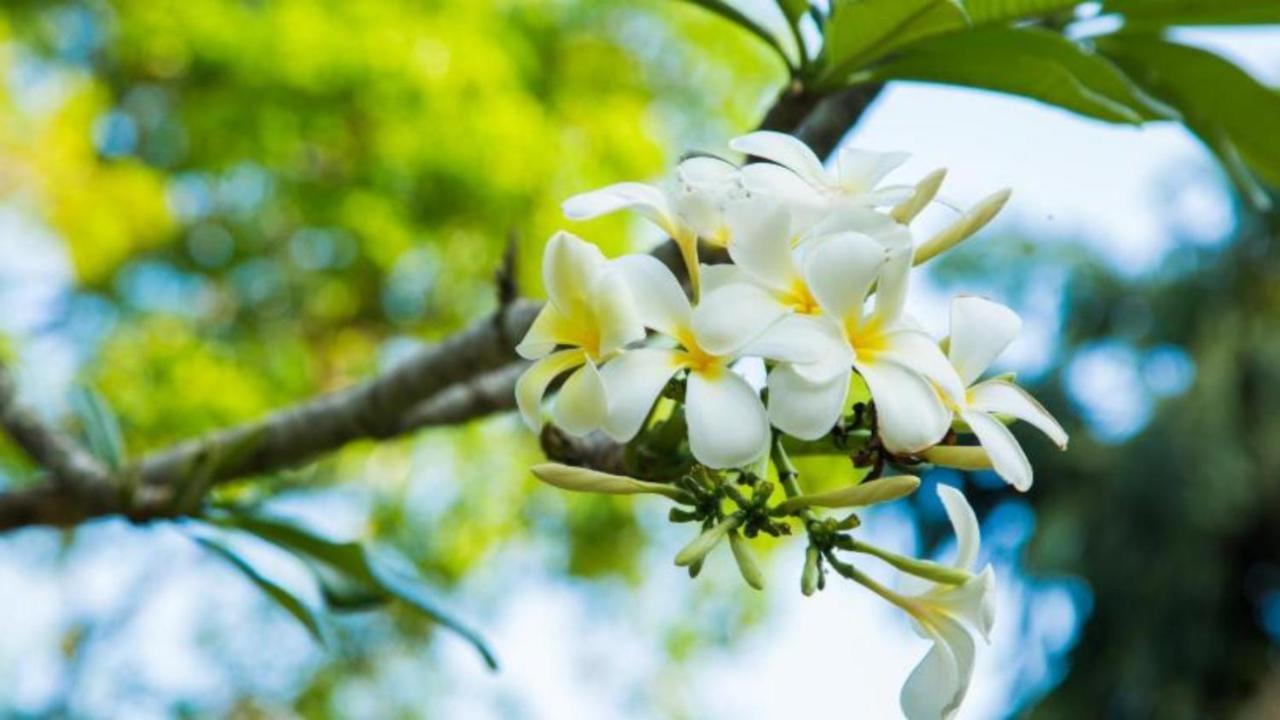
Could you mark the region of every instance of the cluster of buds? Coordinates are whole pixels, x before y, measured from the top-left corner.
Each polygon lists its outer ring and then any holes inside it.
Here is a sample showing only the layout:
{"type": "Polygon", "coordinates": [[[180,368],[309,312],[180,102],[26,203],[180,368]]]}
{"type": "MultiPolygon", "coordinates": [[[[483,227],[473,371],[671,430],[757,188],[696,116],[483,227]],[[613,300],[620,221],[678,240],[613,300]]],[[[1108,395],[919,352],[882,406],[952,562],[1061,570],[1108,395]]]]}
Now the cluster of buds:
{"type": "Polygon", "coordinates": [[[855,538],[859,508],[909,495],[920,483],[910,475],[881,477],[888,464],[910,469],[928,463],[971,469],[991,468],[1020,491],[1032,485],[1031,464],[1006,424],[1021,419],[1065,449],[1067,436],[1055,420],[1009,377],[979,378],[1015,337],[1022,321],[1011,309],[987,299],[962,295],[951,302],[950,335],[939,343],[905,312],[912,268],[952,247],[984,226],[1007,201],[1008,191],[997,191],[922,243],[915,243],[909,224],[935,199],[945,173],[936,171],[914,185],[886,185],[882,182],[907,156],[845,148],[831,173],[803,143],[783,133],[757,132],[733,140],[731,148],[762,161],[741,166],[708,154],[684,159],[666,186],[620,183],[568,199],[565,215],[581,220],[624,209],[638,211],[665,231],[680,248],[689,288],[650,254],[607,259],[597,247],[567,233],[556,234],[546,245],[542,275],[549,299],[517,350],[534,363],[517,384],[517,400],[525,421],[537,431],[548,416],[559,430],[578,437],[600,432],[625,446],[626,476],[554,464],[535,467],[538,478],[565,489],[615,494],[656,493],[677,502],[672,521],[701,523],[702,532],[675,557],[696,576],[706,555],[726,539],[747,583],[759,589],[765,583],[747,542],[759,534],[782,535],[797,526],[809,537],[801,588],[807,595],[822,587],[828,570],[856,581],[905,611],[933,646],[903,687],[902,707],[909,718],[947,718],[960,706],[971,677],[975,652],[972,631],[986,637],[993,619],[991,568],[977,571],[978,523],[962,493],[942,485],[938,492],[958,536],[957,560],[947,565],[896,555],[855,538]],[[841,454],[866,471],[859,485],[806,495],[790,456],[797,453],[841,454]],[[859,570],[840,553],[873,555],[922,585],[893,591],[859,570]],[[700,265],[700,245],[722,248],[729,263],[700,265]]]}

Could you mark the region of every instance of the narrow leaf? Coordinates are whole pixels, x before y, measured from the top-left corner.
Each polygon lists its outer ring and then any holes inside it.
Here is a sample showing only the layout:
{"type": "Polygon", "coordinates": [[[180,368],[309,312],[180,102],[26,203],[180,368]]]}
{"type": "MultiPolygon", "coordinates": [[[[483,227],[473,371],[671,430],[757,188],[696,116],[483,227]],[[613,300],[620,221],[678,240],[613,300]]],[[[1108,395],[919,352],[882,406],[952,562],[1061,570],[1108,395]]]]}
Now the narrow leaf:
{"type": "Polygon", "coordinates": [[[1067,10],[1081,4],[1081,0],[965,0],[965,6],[975,26],[989,24],[1022,20],[1049,15],[1067,10]]]}
{"type": "Polygon", "coordinates": [[[88,387],[80,386],[73,391],[71,398],[71,407],[83,429],[90,452],[109,467],[113,472],[118,471],[124,466],[125,456],[122,434],[117,416],[100,394],[88,387]]]}
{"type": "Polygon", "coordinates": [[[912,80],[943,83],[991,90],[1028,97],[1107,122],[1134,123],[1167,117],[1169,113],[1142,92],[1109,60],[1053,32],[1038,28],[1016,28],[988,27],[969,32],[949,34],[918,43],[894,58],[872,69],[871,78],[879,80],[912,80]]]}
{"type": "Polygon", "coordinates": [[[794,68],[793,63],[776,37],[769,31],[738,9],[723,0],[684,0],[692,4],[703,8],[724,18],[746,30],[759,38],[772,48],[788,68],[794,68]]]}
{"type": "Polygon", "coordinates": [[[403,602],[464,638],[478,651],[490,668],[497,669],[496,658],[480,635],[444,608],[429,595],[422,578],[409,576],[386,565],[385,561],[356,542],[338,542],[323,538],[286,521],[258,516],[234,514],[216,517],[211,521],[226,527],[238,528],[325,566],[330,570],[386,596],[403,602]]]}
{"type": "Polygon", "coordinates": [[[307,603],[289,591],[263,575],[247,561],[226,546],[210,538],[196,537],[195,541],[236,568],[271,599],[300,623],[320,645],[326,645],[327,641],[323,623],[316,611],[307,603]]]}
{"type": "Polygon", "coordinates": [[[1274,0],[1106,0],[1103,4],[1103,11],[1120,13],[1124,16],[1126,28],[1171,26],[1176,25],[1230,25],[1275,24],[1280,23],[1280,4],[1274,0]]]}

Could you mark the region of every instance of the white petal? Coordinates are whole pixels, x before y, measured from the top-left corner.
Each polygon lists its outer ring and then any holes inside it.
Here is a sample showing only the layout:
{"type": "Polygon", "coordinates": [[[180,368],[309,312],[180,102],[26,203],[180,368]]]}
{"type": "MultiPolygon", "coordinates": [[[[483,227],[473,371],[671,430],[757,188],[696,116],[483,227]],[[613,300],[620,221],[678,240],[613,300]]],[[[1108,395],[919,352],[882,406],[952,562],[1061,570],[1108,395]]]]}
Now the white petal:
{"type": "Polygon", "coordinates": [[[665,193],[657,187],[637,182],[622,182],[571,197],[562,203],[562,209],[566,217],[573,220],[585,220],[625,209],[634,210],[653,222],[670,235],[677,235],[677,229],[673,209],[665,193]]]}
{"type": "Polygon", "coordinates": [[[739,167],[730,161],[715,156],[703,155],[696,155],[685,159],[678,164],[676,171],[676,177],[683,185],[699,188],[728,189],[738,183],[739,167]]]}
{"type": "Polygon", "coordinates": [[[961,418],[968,424],[991,459],[993,468],[999,476],[1019,491],[1029,490],[1033,480],[1033,471],[1030,463],[1015,437],[1004,424],[986,413],[975,411],[961,412],[961,418]]]}
{"type": "Polygon", "coordinates": [[[599,274],[593,286],[590,301],[590,307],[599,339],[599,355],[603,356],[645,337],[645,325],[628,283],[617,266],[612,264],[599,274]]]}
{"type": "Polygon", "coordinates": [[[537,432],[542,426],[540,407],[542,399],[552,381],[561,374],[585,361],[585,354],[579,349],[569,349],[552,353],[536,362],[519,377],[515,390],[517,404],[523,419],[529,428],[537,432]]]}
{"type": "Polygon", "coordinates": [[[680,225],[691,230],[693,234],[713,241],[717,240],[725,224],[724,217],[725,193],[716,189],[685,186],[679,189],[673,198],[673,209],[680,225]]]}
{"type": "Polygon", "coordinates": [[[899,167],[909,159],[910,155],[904,152],[875,152],[847,146],[838,153],[836,160],[838,175],[842,184],[855,192],[866,193],[872,190],[891,172],[899,167]]]}
{"type": "Polygon", "coordinates": [[[1001,304],[977,296],[961,296],[952,300],[950,311],[950,335],[948,355],[965,385],[970,385],[985,372],[997,356],[1004,351],[1017,335],[1021,327],[1021,320],[1013,310],[1001,304]]]}
{"type": "Polygon", "coordinates": [[[818,240],[804,254],[804,274],[807,285],[824,312],[838,319],[859,316],[869,288],[886,259],[886,253],[882,246],[867,236],[854,233],[843,233],[818,240]]]}
{"type": "Polygon", "coordinates": [[[780,290],[786,290],[800,278],[793,262],[789,212],[786,207],[770,199],[757,198],[733,203],[728,207],[726,218],[732,239],[728,249],[730,256],[736,264],[762,284],[780,290]]]}
{"type": "Polygon", "coordinates": [[[925,634],[933,640],[933,644],[920,662],[912,671],[903,685],[900,695],[900,704],[906,720],[943,720],[946,716],[946,708],[953,703],[961,684],[959,666],[956,655],[943,635],[932,627],[925,627],[925,634]]]}
{"type": "Polygon", "coordinates": [[[943,438],[950,425],[951,413],[944,405],[933,385],[918,373],[894,362],[876,360],[871,362],[856,361],[855,366],[866,382],[875,403],[880,438],[891,452],[905,454],[917,452],[935,444],[943,438]]]}
{"type": "Polygon", "coordinates": [[[534,360],[544,357],[552,352],[557,345],[566,344],[575,344],[572,319],[559,310],[553,303],[546,303],[540,310],[523,339],[516,347],[517,354],[527,359],[534,360]]]}
{"type": "Polygon", "coordinates": [[[876,359],[891,361],[909,368],[933,382],[944,395],[956,406],[963,407],[964,401],[964,389],[959,377],[933,338],[921,331],[910,329],[900,329],[886,333],[883,340],[885,348],[876,355],[876,359]]]}
{"type": "Polygon", "coordinates": [[[689,375],[686,396],[686,410],[691,452],[698,461],[711,468],[733,468],[747,466],[767,452],[770,438],[769,425],[765,410],[755,390],[741,377],[725,368],[714,374],[694,372],[689,375]]]}
{"type": "Polygon", "coordinates": [[[787,308],[779,302],[773,294],[755,284],[733,283],[719,288],[705,295],[693,312],[692,327],[698,343],[706,351],[714,355],[730,355],[758,337],[779,319],[787,313],[787,308]]]}
{"type": "Polygon", "coordinates": [[[783,364],[771,371],[768,377],[768,414],[771,424],[783,432],[802,440],[815,440],[827,434],[842,414],[847,397],[851,372],[847,371],[823,383],[811,383],[796,373],[792,366],[783,364]]]}
{"type": "Polygon", "coordinates": [[[912,266],[912,249],[909,245],[905,247],[897,247],[888,250],[888,258],[883,266],[879,275],[876,293],[875,313],[886,326],[897,320],[903,313],[908,288],[910,271],[912,266]]]}
{"type": "Polygon", "coordinates": [[[1065,450],[1069,439],[1067,433],[1045,408],[1023,389],[1009,382],[997,379],[984,382],[974,386],[970,391],[970,408],[980,411],[1007,415],[1029,423],[1044,433],[1060,448],[1065,450]]]}
{"type": "Polygon", "coordinates": [[[845,232],[857,232],[877,239],[895,233],[900,233],[902,227],[888,215],[870,208],[853,204],[841,204],[830,211],[818,222],[808,229],[808,237],[815,239],[827,235],[845,232]]]}
{"type": "Polygon", "coordinates": [[[719,264],[711,265],[701,264],[700,268],[701,280],[701,292],[705,295],[722,286],[732,283],[744,282],[748,283],[752,281],[751,277],[738,266],[731,264],[719,264]]]}
{"type": "Polygon", "coordinates": [[[627,283],[644,324],[649,327],[670,336],[676,336],[690,325],[692,312],[689,301],[679,283],[669,269],[655,258],[647,255],[628,255],[613,261],[612,266],[618,270],[627,283]]]}
{"type": "Polygon", "coordinates": [[[585,364],[568,377],[557,393],[551,412],[552,418],[557,427],[572,435],[582,436],[602,427],[606,419],[608,406],[605,388],[595,364],[589,358],[585,364]]]}
{"type": "Polygon", "coordinates": [[[990,643],[990,634],[994,624],[995,614],[995,580],[993,568],[988,564],[984,570],[960,585],[936,585],[928,595],[928,600],[937,604],[953,617],[977,630],[986,641],[990,643]]]}
{"type": "Polygon", "coordinates": [[[548,242],[545,248],[542,271],[544,285],[550,299],[563,312],[570,315],[578,313],[587,303],[589,293],[597,275],[603,268],[606,262],[600,248],[564,231],[555,234],[548,242]]]}
{"type": "Polygon", "coordinates": [[[734,139],[729,143],[732,149],[742,153],[771,161],[788,169],[816,188],[824,187],[830,184],[830,179],[820,159],[805,143],[790,135],[772,131],[757,131],[734,139]]]}
{"type": "Polygon", "coordinates": [[[759,336],[739,351],[741,356],[758,357],[790,364],[795,372],[808,381],[819,383],[826,381],[838,374],[847,375],[853,360],[853,355],[840,327],[829,318],[800,315],[788,315],[780,319],[759,336]]]}
{"type": "Polygon", "coordinates": [[[961,491],[945,484],[938,484],[937,492],[952,526],[957,542],[956,558],[952,564],[956,568],[967,571],[972,571],[980,549],[980,527],[974,511],[961,491]]]}
{"type": "Polygon", "coordinates": [[[909,676],[901,691],[900,703],[907,720],[949,720],[957,711],[967,692],[972,676],[976,654],[974,641],[967,631],[956,621],[943,614],[929,617],[927,630],[934,640],[934,645],[909,676]]]}
{"type": "Polygon", "coordinates": [[[638,433],[659,395],[671,377],[679,368],[677,354],[672,350],[657,348],[642,348],[625,352],[610,361],[600,370],[609,402],[608,417],[604,425],[605,432],[616,441],[623,442],[629,441],[638,433]]]}

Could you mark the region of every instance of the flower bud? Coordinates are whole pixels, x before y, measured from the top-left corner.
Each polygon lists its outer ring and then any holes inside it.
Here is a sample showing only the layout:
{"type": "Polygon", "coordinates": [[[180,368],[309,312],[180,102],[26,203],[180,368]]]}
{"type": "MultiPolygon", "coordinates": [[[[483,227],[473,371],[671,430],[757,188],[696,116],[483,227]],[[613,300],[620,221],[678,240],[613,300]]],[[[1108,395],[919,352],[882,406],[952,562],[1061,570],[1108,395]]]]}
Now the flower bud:
{"type": "Polygon", "coordinates": [[[962,446],[940,445],[929,448],[921,453],[921,458],[928,462],[938,466],[970,471],[992,469],[991,459],[985,450],[979,446],[962,446]]]}
{"type": "Polygon", "coordinates": [[[938,583],[953,585],[960,585],[970,580],[974,576],[966,571],[934,562],[899,555],[850,537],[847,545],[850,550],[871,555],[904,572],[938,583]]]}
{"type": "Polygon", "coordinates": [[[643,481],[630,477],[605,473],[585,468],[553,463],[542,463],[532,467],[531,471],[538,479],[561,489],[578,492],[590,492],[616,495],[659,494],[681,503],[693,504],[693,499],[685,491],[670,485],[643,481]]]}
{"type": "Polygon", "coordinates": [[[757,590],[764,590],[764,579],[748,543],[735,529],[729,533],[730,547],[741,574],[748,585],[757,590]]]}
{"type": "Polygon", "coordinates": [[[916,184],[912,197],[893,207],[890,214],[897,222],[904,224],[910,223],[936,196],[948,172],[944,167],[933,171],[916,184]]]}
{"type": "Polygon", "coordinates": [[[820,572],[818,564],[820,555],[816,546],[810,545],[806,550],[804,566],[801,579],[801,592],[806,596],[812,596],[817,589],[820,572]]]}
{"type": "Polygon", "coordinates": [[[1011,195],[1010,189],[1004,189],[989,196],[962,214],[951,224],[929,239],[920,244],[915,253],[914,264],[918,265],[955,246],[981,229],[1001,210],[1011,195]]]}
{"type": "Polygon", "coordinates": [[[809,495],[802,495],[785,501],[776,506],[775,513],[786,514],[807,507],[817,507],[834,508],[866,506],[895,500],[910,494],[919,487],[920,481],[912,476],[892,476],[824,493],[809,495]]]}
{"type": "Polygon", "coordinates": [[[679,566],[690,566],[701,561],[722,540],[726,533],[734,529],[743,521],[739,515],[732,515],[698,536],[678,553],[675,558],[675,564],[679,566]]]}

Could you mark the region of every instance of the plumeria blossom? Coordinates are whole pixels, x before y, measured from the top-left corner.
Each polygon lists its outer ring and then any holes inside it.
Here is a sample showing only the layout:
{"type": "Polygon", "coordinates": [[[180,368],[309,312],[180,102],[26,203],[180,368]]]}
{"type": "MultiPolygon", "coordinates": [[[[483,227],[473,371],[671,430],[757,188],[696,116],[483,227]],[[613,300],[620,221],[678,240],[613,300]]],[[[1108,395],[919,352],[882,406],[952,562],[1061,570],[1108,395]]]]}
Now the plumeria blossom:
{"type": "Polygon", "coordinates": [[[690,450],[695,459],[711,468],[731,468],[747,466],[766,454],[770,439],[769,421],[757,390],[729,367],[740,357],[753,356],[800,364],[817,360],[813,352],[820,331],[812,325],[778,322],[767,328],[736,322],[741,310],[730,303],[703,303],[693,308],[673,275],[663,264],[648,256],[633,256],[617,261],[635,296],[643,298],[642,315],[646,325],[674,342],[676,346],[652,346],[628,351],[604,367],[601,374],[611,404],[603,430],[618,441],[628,441],[639,432],[652,406],[673,375],[682,370],[688,371],[685,405],[690,450]]]}
{"type": "Polygon", "coordinates": [[[837,153],[835,172],[829,172],[818,157],[805,143],[787,134],[770,131],[758,131],[734,139],[730,144],[731,149],[771,162],[748,164],[742,171],[744,185],[754,194],[774,197],[795,206],[803,216],[816,221],[826,212],[844,205],[871,207],[892,206],[909,200],[916,194],[913,186],[880,186],[881,181],[910,157],[903,152],[875,152],[846,146],[837,153]]]}
{"type": "Polygon", "coordinates": [[[571,197],[561,207],[568,219],[585,220],[623,210],[633,210],[652,222],[677,243],[696,292],[699,282],[697,244],[699,238],[716,245],[726,246],[730,240],[730,232],[724,217],[725,206],[743,197],[738,167],[724,160],[710,156],[693,156],[681,162],[672,181],[661,187],[637,182],[622,182],[571,197]]]}
{"type": "Polygon", "coordinates": [[[961,492],[949,486],[939,485],[937,490],[956,535],[957,547],[953,568],[970,576],[961,584],[933,583],[919,593],[908,596],[897,595],[893,601],[910,615],[918,633],[933,641],[933,646],[909,676],[901,692],[900,701],[907,720],[946,720],[954,716],[966,694],[972,677],[975,659],[975,643],[970,631],[975,631],[988,643],[994,620],[994,573],[989,565],[979,572],[974,572],[980,545],[980,530],[976,516],[961,492]]]}
{"type": "Polygon", "coordinates": [[[1068,436],[1057,421],[1030,395],[1009,380],[1000,378],[977,382],[997,356],[1005,350],[1020,330],[1022,320],[1008,307],[979,297],[964,296],[953,299],[950,312],[951,331],[948,347],[948,357],[967,389],[953,408],[958,419],[971,430],[987,453],[997,474],[1020,491],[1029,490],[1033,479],[1032,467],[1016,438],[997,416],[1003,415],[1027,422],[1040,430],[1062,449],[1066,449],[1068,436]]]}
{"type": "Polygon", "coordinates": [[[830,359],[822,366],[830,369],[828,376],[816,383],[812,372],[806,377],[791,366],[782,365],[770,372],[770,418],[780,430],[804,439],[828,432],[844,408],[852,370],[856,369],[866,383],[875,403],[880,436],[888,450],[901,454],[915,453],[943,439],[952,417],[943,397],[958,400],[964,392],[958,377],[932,338],[904,315],[903,310],[910,259],[910,249],[886,251],[885,245],[861,234],[842,233],[817,241],[804,255],[804,281],[824,315],[828,343],[813,349],[830,359]],[[865,302],[874,282],[878,283],[874,306],[868,309],[865,302]]]}
{"type": "Polygon", "coordinates": [[[1008,379],[978,380],[1018,331],[1021,322],[1011,310],[991,301],[961,296],[951,306],[951,337],[939,344],[906,311],[911,268],[954,247],[986,225],[1010,197],[1007,190],[991,194],[917,246],[908,226],[938,193],[946,172],[938,170],[911,186],[884,186],[883,179],[906,159],[904,154],[842,149],[831,171],[800,141],[779,133],[757,132],[733,140],[732,148],[762,160],[741,168],[711,155],[686,158],[663,187],[624,182],[570,198],[563,206],[569,218],[585,219],[624,209],[636,210],[676,241],[692,282],[692,301],[670,269],[648,254],[606,260],[598,250],[567,234],[552,238],[543,261],[549,300],[518,349],[523,356],[537,361],[516,386],[520,409],[532,428],[539,427],[541,401],[557,377],[566,376],[551,406],[551,420],[577,436],[597,430],[625,446],[619,461],[560,457],[589,467],[547,464],[534,468],[538,478],[562,490],[662,497],[677,504],[669,517],[702,528],[674,560],[696,577],[707,554],[727,543],[747,585],[760,590],[766,581],[748,546],[760,533],[781,537],[799,529],[809,536],[800,588],[806,596],[823,588],[823,566],[866,587],[910,614],[914,628],[933,643],[902,689],[901,703],[908,720],[945,720],[954,716],[971,684],[978,636],[987,638],[993,621],[994,576],[990,566],[976,570],[980,526],[960,492],[942,485],[937,489],[957,537],[956,559],[950,566],[904,557],[864,543],[854,534],[864,505],[899,498],[919,487],[916,478],[883,477],[885,464],[926,462],[995,471],[1020,490],[1031,485],[1032,468],[1005,424],[1011,418],[1030,422],[1064,448],[1067,435],[1044,409],[1008,379]],[[805,495],[791,452],[846,456],[868,471],[861,484],[805,495]],[[891,591],[842,558],[842,551],[877,556],[917,581],[915,588],[891,591]],[[869,412],[848,413],[849,391],[856,372],[870,391],[869,412]],[[729,264],[698,265],[699,241],[726,247],[729,264]],[[980,445],[939,445],[955,431],[973,433],[980,445]],[[762,387],[745,379],[747,363],[767,369],[762,387]]]}
{"type": "Polygon", "coordinates": [[[561,232],[551,238],[544,252],[543,277],[549,298],[516,350],[524,358],[537,361],[520,378],[516,387],[517,404],[525,421],[533,430],[541,427],[540,404],[551,383],[558,377],[573,369],[556,394],[551,414],[556,425],[573,434],[584,434],[600,427],[605,422],[608,404],[598,366],[625,345],[643,338],[645,331],[628,286],[598,248],[570,234],[561,232]]]}

